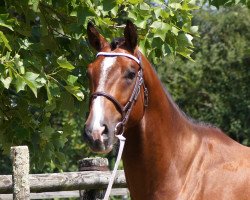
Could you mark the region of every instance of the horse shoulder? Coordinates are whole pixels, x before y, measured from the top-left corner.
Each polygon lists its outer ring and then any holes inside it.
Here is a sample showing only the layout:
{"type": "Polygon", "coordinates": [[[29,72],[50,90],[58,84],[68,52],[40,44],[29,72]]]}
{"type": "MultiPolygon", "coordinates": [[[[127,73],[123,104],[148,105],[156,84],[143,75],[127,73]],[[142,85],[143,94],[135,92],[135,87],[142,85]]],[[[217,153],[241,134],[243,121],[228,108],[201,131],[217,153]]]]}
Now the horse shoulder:
{"type": "Polygon", "coordinates": [[[202,163],[202,165],[197,165],[200,172],[197,179],[196,187],[190,199],[218,199],[222,200],[239,199],[249,199],[250,195],[250,190],[246,188],[248,188],[250,184],[250,148],[242,145],[238,143],[230,138],[220,130],[216,128],[210,127],[199,127],[199,133],[201,138],[201,142],[200,153],[197,154],[197,163],[202,163]]]}

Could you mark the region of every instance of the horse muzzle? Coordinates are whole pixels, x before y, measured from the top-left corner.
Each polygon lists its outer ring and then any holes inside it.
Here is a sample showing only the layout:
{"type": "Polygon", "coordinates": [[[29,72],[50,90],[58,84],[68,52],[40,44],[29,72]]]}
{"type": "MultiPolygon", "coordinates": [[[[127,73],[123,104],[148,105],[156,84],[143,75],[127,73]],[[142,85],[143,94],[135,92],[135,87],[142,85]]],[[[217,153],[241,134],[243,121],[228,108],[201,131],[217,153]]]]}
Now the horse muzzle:
{"type": "Polygon", "coordinates": [[[105,125],[96,130],[94,130],[90,127],[87,125],[85,125],[83,135],[84,140],[88,143],[92,151],[100,153],[107,153],[111,151],[113,146],[113,141],[114,137],[110,133],[108,127],[105,125]]]}

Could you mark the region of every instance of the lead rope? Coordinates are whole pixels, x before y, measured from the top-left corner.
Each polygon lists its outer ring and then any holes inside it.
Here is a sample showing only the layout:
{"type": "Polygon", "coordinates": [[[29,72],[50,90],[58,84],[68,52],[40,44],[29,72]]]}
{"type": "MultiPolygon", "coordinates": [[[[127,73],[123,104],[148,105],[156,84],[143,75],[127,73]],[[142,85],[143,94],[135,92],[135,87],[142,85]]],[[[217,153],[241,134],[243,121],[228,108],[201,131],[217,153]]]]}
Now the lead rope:
{"type": "Polygon", "coordinates": [[[112,187],[117,171],[121,158],[123,151],[126,139],[123,135],[123,133],[119,135],[116,135],[116,136],[119,140],[119,149],[117,157],[113,171],[111,176],[109,182],[105,195],[103,200],[108,200],[109,197],[111,192],[112,187]]]}

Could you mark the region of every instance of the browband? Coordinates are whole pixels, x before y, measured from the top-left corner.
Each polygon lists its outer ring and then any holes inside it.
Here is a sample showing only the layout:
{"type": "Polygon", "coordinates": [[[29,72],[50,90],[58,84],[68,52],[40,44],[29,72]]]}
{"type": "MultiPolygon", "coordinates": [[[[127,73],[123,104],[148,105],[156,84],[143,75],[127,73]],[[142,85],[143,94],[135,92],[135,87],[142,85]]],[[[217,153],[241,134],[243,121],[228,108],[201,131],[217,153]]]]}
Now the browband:
{"type": "Polygon", "coordinates": [[[140,65],[141,63],[139,59],[132,55],[131,54],[123,53],[108,52],[100,52],[98,53],[97,53],[96,57],[103,55],[104,56],[124,56],[129,58],[135,61],[140,65]]]}

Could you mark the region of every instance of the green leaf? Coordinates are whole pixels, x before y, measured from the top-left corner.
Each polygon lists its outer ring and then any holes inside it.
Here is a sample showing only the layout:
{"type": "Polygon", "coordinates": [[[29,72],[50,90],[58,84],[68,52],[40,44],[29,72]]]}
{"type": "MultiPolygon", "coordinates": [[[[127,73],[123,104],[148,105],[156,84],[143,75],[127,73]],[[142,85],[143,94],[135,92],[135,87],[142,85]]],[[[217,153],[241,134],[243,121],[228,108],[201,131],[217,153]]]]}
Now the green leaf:
{"type": "Polygon", "coordinates": [[[29,3],[28,4],[32,6],[32,9],[34,12],[38,12],[39,0],[29,0],[29,3]]]}
{"type": "Polygon", "coordinates": [[[154,32],[154,37],[160,37],[162,40],[163,41],[165,40],[166,34],[170,29],[171,31],[172,26],[171,28],[171,25],[168,24],[160,21],[155,21],[155,23],[154,21],[150,27],[154,29],[152,32],[154,32]]]}
{"type": "Polygon", "coordinates": [[[38,77],[36,80],[36,82],[40,83],[41,86],[42,84],[42,86],[46,84],[47,82],[45,78],[43,77],[38,77]]]}
{"type": "Polygon", "coordinates": [[[137,20],[137,16],[136,13],[135,13],[132,11],[128,13],[128,18],[135,20],[137,20]]]}
{"type": "Polygon", "coordinates": [[[26,72],[25,76],[23,77],[25,82],[29,87],[32,91],[34,94],[36,98],[37,96],[37,88],[39,87],[36,81],[36,80],[39,75],[40,74],[38,74],[31,72],[26,72]]]}
{"type": "Polygon", "coordinates": [[[20,76],[17,76],[16,79],[15,83],[16,85],[16,91],[18,92],[22,90],[24,90],[26,84],[24,78],[20,76]]]}
{"type": "Polygon", "coordinates": [[[174,10],[182,9],[182,5],[179,3],[171,3],[170,2],[169,7],[176,9],[174,10]]]}
{"type": "Polygon", "coordinates": [[[55,97],[60,97],[60,89],[58,85],[56,83],[52,82],[48,82],[48,83],[50,90],[52,96],[55,97]]]}
{"type": "Polygon", "coordinates": [[[190,54],[191,56],[191,52],[192,54],[193,52],[194,51],[186,47],[177,47],[176,52],[181,55],[187,58],[192,61],[195,61],[191,58],[190,54]]]}
{"type": "MultiPolygon", "coordinates": [[[[59,152],[55,152],[56,156],[56,158],[60,161],[58,162],[62,163],[66,161],[65,155],[63,153],[59,152]]],[[[65,143],[67,141],[66,139],[65,143]]]]}
{"type": "Polygon", "coordinates": [[[55,110],[56,108],[57,110],[57,103],[56,105],[55,101],[51,101],[51,103],[49,102],[45,102],[47,103],[45,107],[44,108],[45,111],[47,112],[51,112],[55,110]]]}
{"type": "Polygon", "coordinates": [[[178,36],[179,29],[175,28],[177,27],[172,26],[171,32],[175,35],[178,36]]]}
{"type": "Polygon", "coordinates": [[[139,20],[141,19],[137,20],[133,23],[139,28],[145,29],[147,24],[147,21],[145,19],[141,20],[139,20]]]}
{"type": "Polygon", "coordinates": [[[84,100],[84,96],[85,97],[82,91],[78,91],[76,94],[77,99],[80,101],[84,100]]]}
{"type": "Polygon", "coordinates": [[[171,30],[171,25],[170,25],[167,23],[165,23],[161,21],[156,21],[152,23],[150,27],[153,28],[158,29],[156,30],[160,29],[166,32],[170,30],[171,30]]]}
{"type": "Polygon", "coordinates": [[[137,4],[143,2],[143,0],[128,0],[129,3],[133,4],[137,4]]]}
{"type": "Polygon", "coordinates": [[[166,56],[172,53],[171,49],[169,45],[170,44],[164,43],[162,46],[162,50],[163,56],[166,56]]]}
{"type": "Polygon", "coordinates": [[[31,72],[26,72],[25,77],[26,79],[32,82],[36,82],[34,81],[38,78],[39,74],[31,72]]]}
{"type": "Polygon", "coordinates": [[[111,15],[116,17],[118,12],[118,10],[119,8],[116,6],[114,8],[109,11],[113,14],[111,15]]]}
{"type": "Polygon", "coordinates": [[[44,140],[49,141],[49,140],[54,132],[55,132],[55,129],[50,126],[45,126],[41,128],[41,132],[40,137],[42,137],[44,140]]]}
{"type": "Polygon", "coordinates": [[[153,22],[150,26],[152,28],[153,28],[157,29],[161,27],[162,23],[161,21],[157,21],[153,22]]]}
{"type": "Polygon", "coordinates": [[[5,80],[2,76],[0,79],[6,89],[9,89],[10,83],[12,82],[12,78],[10,77],[5,78],[5,80]]]}
{"type": "Polygon", "coordinates": [[[0,31],[0,43],[2,41],[6,47],[7,47],[9,51],[12,51],[11,47],[10,47],[8,39],[7,39],[2,31],[0,31]]]}
{"type": "Polygon", "coordinates": [[[140,9],[143,10],[147,11],[150,10],[150,7],[147,3],[143,2],[140,4],[140,9]]]}
{"type": "Polygon", "coordinates": [[[72,94],[80,101],[82,101],[84,99],[84,95],[82,91],[80,91],[80,87],[79,86],[75,86],[67,85],[69,86],[64,86],[66,90],[72,94]]]}
{"type": "Polygon", "coordinates": [[[191,26],[190,28],[190,32],[193,34],[197,34],[198,32],[199,27],[197,26],[191,26]]]}
{"type": "Polygon", "coordinates": [[[157,19],[161,16],[162,7],[161,9],[161,7],[158,7],[154,8],[154,13],[157,19]]]}
{"type": "Polygon", "coordinates": [[[21,49],[29,50],[29,47],[34,43],[32,43],[26,38],[22,40],[21,40],[18,42],[20,46],[20,50],[21,49]]]}
{"type": "Polygon", "coordinates": [[[191,35],[183,33],[180,33],[177,37],[178,45],[182,47],[184,47],[193,46],[192,41],[193,37],[191,35]]]}
{"type": "Polygon", "coordinates": [[[66,58],[62,56],[60,56],[57,60],[57,62],[61,68],[63,68],[71,71],[72,70],[75,68],[70,62],[68,62],[66,58]]]}
{"type": "Polygon", "coordinates": [[[164,19],[168,19],[170,17],[171,11],[170,13],[165,10],[162,10],[161,13],[161,17],[164,19]]]}
{"type": "Polygon", "coordinates": [[[67,79],[67,82],[72,85],[74,85],[78,78],[77,76],[69,75],[67,79]]]}
{"type": "Polygon", "coordinates": [[[24,60],[20,59],[20,55],[18,54],[17,53],[14,57],[14,62],[16,66],[16,67],[18,70],[20,74],[24,74],[25,73],[25,69],[23,65],[23,61],[24,60]]]}
{"type": "Polygon", "coordinates": [[[0,26],[7,28],[13,31],[14,31],[11,25],[6,24],[7,20],[9,15],[7,14],[0,14],[0,26]]]}
{"type": "Polygon", "coordinates": [[[189,11],[195,10],[200,8],[198,7],[200,6],[196,6],[195,2],[192,2],[195,0],[193,0],[189,2],[184,2],[182,5],[182,10],[189,11]]]}
{"type": "Polygon", "coordinates": [[[103,11],[108,11],[109,13],[109,11],[114,15],[112,16],[116,16],[116,15],[118,11],[118,6],[116,5],[116,1],[112,0],[103,0],[103,5],[102,3],[103,7],[103,11]]]}

